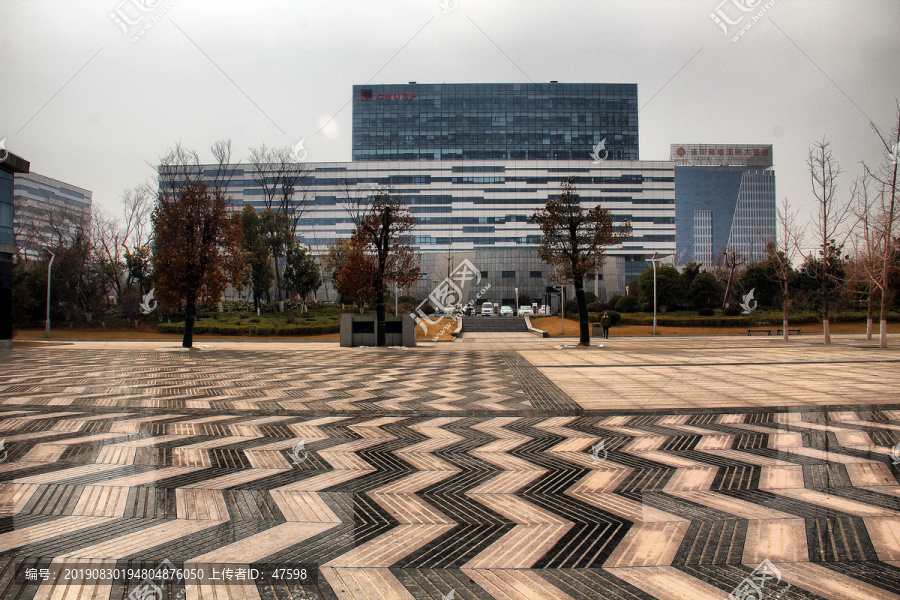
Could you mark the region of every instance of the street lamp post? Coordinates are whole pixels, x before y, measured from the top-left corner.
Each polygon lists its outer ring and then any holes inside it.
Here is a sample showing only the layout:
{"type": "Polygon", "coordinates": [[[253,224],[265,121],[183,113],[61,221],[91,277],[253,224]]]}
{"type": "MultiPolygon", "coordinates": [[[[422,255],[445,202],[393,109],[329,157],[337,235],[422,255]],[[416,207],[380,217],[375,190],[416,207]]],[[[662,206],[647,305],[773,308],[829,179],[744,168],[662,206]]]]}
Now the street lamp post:
{"type": "Polygon", "coordinates": [[[55,254],[48,251],[48,252],[52,256],[48,266],[47,291],[46,317],[45,326],[45,338],[49,339],[50,335],[50,310],[51,288],[51,280],[52,266],[55,259],[55,254]]]}

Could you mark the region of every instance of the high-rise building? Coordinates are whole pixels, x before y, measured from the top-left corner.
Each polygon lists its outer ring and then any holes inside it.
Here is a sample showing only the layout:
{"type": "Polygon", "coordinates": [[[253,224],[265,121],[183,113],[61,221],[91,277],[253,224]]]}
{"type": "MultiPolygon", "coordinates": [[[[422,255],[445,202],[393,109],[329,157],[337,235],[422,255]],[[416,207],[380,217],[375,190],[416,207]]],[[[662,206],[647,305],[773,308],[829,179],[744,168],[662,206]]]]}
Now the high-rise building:
{"type": "Polygon", "coordinates": [[[0,349],[10,348],[12,344],[12,286],[14,258],[17,251],[14,239],[14,204],[13,199],[14,177],[18,174],[29,173],[30,163],[15,155],[3,150],[0,162],[0,349]]]}
{"type": "Polygon", "coordinates": [[[353,161],[387,160],[592,160],[591,155],[595,150],[602,159],[639,160],[637,84],[570,83],[452,84],[418,84],[411,82],[405,85],[353,85],[353,161]]]}
{"type": "MultiPolygon", "coordinates": [[[[533,298],[542,296],[549,281],[550,269],[537,258],[536,249],[542,240],[540,228],[529,220],[533,212],[560,193],[560,181],[573,176],[584,207],[605,206],[618,222],[630,221],[633,234],[618,247],[608,248],[609,268],[615,270],[615,281],[589,277],[586,285],[614,293],[624,293],[624,283],[638,277],[655,251],[670,256],[675,250],[675,194],[673,165],[668,161],[497,161],[368,161],[306,164],[307,173],[293,193],[295,202],[305,197],[306,210],[297,220],[296,237],[316,254],[322,254],[335,239],[350,237],[354,226],[346,207],[347,200],[374,194],[376,190],[389,188],[403,199],[418,220],[412,240],[417,251],[442,257],[462,253],[488,275],[494,293],[511,297],[516,286],[533,298]]],[[[247,202],[259,209],[265,208],[264,191],[249,167],[237,165],[227,190],[237,211],[247,202]]],[[[444,269],[446,260],[428,258],[424,263],[444,269]]],[[[425,271],[427,280],[436,276],[430,267],[425,271]]],[[[203,172],[215,170],[212,165],[200,167],[203,172]]]]}
{"type": "Polygon", "coordinates": [[[695,262],[710,266],[722,263],[726,249],[734,251],[746,261],[758,261],[764,259],[766,243],[776,237],[776,204],[775,177],[771,145],[673,144],[671,148],[671,159],[674,163],[676,198],[676,264],[695,262]]]}
{"type": "MultiPolygon", "coordinates": [[[[601,298],[624,291],[625,284],[639,277],[654,255],[682,264],[694,260],[713,265],[728,246],[749,258],[758,258],[768,238],[774,234],[774,178],[771,146],[673,145],[671,161],[639,161],[636,84],[421,84],[353,86],[353,162],[305,163],[306,172],[294,189],[294,201],[305,206],[297,218],[296,237],[321,255],[334,240],[350,236],[354,226],[346,202],[387,188],[404,200],[418,220],[412,243],[422,254],[423,278],[413,289],[421,297],[463,258],[480,270],[491,289],[492,302],[543,297],[550,282],[550,269],[535,256],[542,235],[530,216],[559,194],[561,181],[573,176],[584,207],[605,206],[619,222],[629,221],[634,235],[617,247],[607,248],[608,260],[604,270],[587,279],[601,298]]],[[[227,190],[238,211],[247,202],[261,210],[267,194],[253,169],[237,164],[227,190]]],[[[265,176],[270,183],[279,175],[274,171],[265,176]]],[[[200,166],[201,173],[213,170],[213,166],[200,166]]]]}
{"type": "Polygon", "coordinates": [[[21,253],[27,258],[35,258],[43,247],[71,242],[79,229],[84,230],[89,226],[91,215],[92,192],[67,183],[34,173],[17,173],[14,179],[13,194],[16,207],[15,230],[16,243],[21,253]]]}

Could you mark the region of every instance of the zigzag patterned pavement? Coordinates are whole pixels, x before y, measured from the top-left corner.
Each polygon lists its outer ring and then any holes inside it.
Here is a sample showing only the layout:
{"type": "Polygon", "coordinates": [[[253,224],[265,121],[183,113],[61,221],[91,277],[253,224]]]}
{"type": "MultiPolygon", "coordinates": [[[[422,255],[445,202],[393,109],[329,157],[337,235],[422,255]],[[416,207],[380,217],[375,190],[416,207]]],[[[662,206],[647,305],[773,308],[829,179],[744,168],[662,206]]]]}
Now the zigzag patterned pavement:
{"type": "MultiPolygon", "coordinates": [[[[881,404],[783,407],[743,407],[599,410],[584,408],[519,353],[510,351],[342,350],[325,345],[300,351],[216,350],[187,353],[134,349],[23,348],[5,354],[0,381],[0,597],[26,600],[67,598],[214,599],[601,599],[900,599],[900,410],[895,389],[870,389],[881,404]],[[142,570],[163,564],[179,569],[220,569],[221,579],[141,577],[142,570]],[[105,577],[99,569],[134,570],[130,577],[105,577]],[[262,575],[238,579],[237,572],[253,568],[262,575]],[[304,567],[309,577],[284,577],[304,567]]],[[[820,356],[821,365],[796,364],[796,375],[812,377],[829,359],[820,356]]]]}

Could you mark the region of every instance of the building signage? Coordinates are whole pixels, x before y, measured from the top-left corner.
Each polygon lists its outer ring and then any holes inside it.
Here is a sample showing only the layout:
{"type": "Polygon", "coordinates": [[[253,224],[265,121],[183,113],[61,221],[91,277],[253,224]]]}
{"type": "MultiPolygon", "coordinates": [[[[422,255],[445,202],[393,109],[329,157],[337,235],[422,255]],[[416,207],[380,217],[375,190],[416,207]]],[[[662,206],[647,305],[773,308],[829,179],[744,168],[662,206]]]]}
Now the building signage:
{"type": "Polygon", "coordinates": [[[416,94],[415,92],[373,93],[373,90],[369,88],[361,88],[361,101],[370,101],[374,100],[378,101],[391,100],[411,100],[415,98],[416,94]]]}
{"type": "Polygon", "coordinates": [[[671,146],[671,160],[679,164],[700,165],[737,165],[772,166],[772,145],[686,144],[682,145],[676,144],[671,146]]]}

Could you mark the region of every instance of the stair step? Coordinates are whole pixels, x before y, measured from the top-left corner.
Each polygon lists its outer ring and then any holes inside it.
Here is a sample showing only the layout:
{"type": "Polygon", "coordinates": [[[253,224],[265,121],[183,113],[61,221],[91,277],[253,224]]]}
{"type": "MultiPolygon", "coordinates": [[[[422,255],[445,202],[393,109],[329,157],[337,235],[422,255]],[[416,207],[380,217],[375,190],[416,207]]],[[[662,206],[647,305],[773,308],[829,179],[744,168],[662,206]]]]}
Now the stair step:
{"type": "Polygon", "coordinates": [[[463,317],[462,332],[527,332],[528,329],[525,318],[519,317],[463,317]]]}

